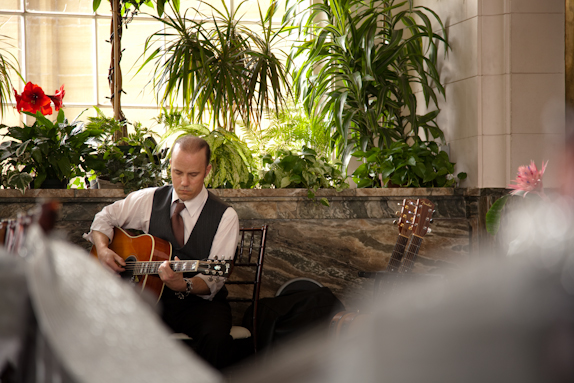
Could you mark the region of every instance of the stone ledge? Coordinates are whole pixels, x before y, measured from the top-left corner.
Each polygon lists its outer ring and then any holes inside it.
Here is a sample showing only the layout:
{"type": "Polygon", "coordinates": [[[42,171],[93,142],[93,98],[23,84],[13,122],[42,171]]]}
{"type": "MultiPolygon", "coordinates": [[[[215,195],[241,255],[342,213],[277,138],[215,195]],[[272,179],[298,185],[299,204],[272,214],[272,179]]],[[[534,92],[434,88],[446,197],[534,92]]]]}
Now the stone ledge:
{"type": "MultiPolygon", "coordinates": [[[[339,198],[346,198],[350,197],[369,198],[391,197],[466,196],[476,197],[482,195],[490,190],[499,192],[505,189],[452,188],[379,188],[377,189],[348,189],[338,192],[333,189],[319,189],[316,193],[316,197],[339,198]]],[[[122,189],[36,189],[28,190],[24,193],[13,189],[0,189],[0,198],[12,199],[71,198],[122,198],[126,196],[122,189]]],[[[240,198],[245,197],[254,198],[291,198],[296,197],[307,198],[307,189],[210,189],[214,194],[223,198],[240,198]]]]}

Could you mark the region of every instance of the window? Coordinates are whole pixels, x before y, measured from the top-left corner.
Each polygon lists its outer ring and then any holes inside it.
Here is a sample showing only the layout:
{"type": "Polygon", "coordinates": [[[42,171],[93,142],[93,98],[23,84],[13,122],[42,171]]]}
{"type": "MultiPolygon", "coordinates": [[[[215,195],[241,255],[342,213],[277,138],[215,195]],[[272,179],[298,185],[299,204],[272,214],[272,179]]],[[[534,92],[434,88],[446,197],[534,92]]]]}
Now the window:
{"type": "MultiPolygon", "coordinates": [[[[93,105],[97,106],[110,116],[113,112],[109,98],[111,93],[107,79],[112,46],[107,42],[110,38],[111,12],[107,5],[109,1],[103,0],[97,14],[92,13],[92,0],[1,0],[0,5],[0,35],[8,36],[14,47],[3,47],[18,57],[24,79],[42,87],[50,95],[64,83],[66,94],[64,100],[65,112],[68,119],[72,120],[85,110],[80,119],[95,115],[93,105]]],[[[143,13],[135,17],[124,29],[122,39],[122,59],[121,64],[123,80],[122,110],[129,121],[139,121],[145,126],[152,128],[159,111],[150,79],[152,67],[144,68],[139,74],[135,74],[141,63],[138,59],[142,53],[145,40],[150,34],[160,29],[162,25],[150,16],[143,13]]],[[[241,6],[242,22],[258,21],[257,0],[250,0],[241,6]]],[[[13,109],[6,111],[2,122],[8,125],[17,125],[22,117],[13,109]]],[[[181,9],[198,5],[197,0],[181,0],[181,9]]],[[[23,90],[24,85],[15,75],[13,78],[19,92],[23,90]]],[[[144,5],[143,12],[151,13],[156,11],[144,5]]],[[[228,8],[235,6],[234,0],[226,0],[228,8]]]]}

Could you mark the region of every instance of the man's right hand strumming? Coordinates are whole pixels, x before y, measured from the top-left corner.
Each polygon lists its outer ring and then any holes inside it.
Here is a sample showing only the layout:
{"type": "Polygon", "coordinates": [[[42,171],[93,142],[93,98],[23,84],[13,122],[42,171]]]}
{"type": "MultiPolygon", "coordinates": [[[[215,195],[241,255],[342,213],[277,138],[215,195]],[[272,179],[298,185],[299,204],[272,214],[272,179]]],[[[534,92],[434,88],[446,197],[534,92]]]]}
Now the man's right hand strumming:
{"type": "Polygon", "coordinates": [[[117,254],[112,250],[108,248],[110,240],[106,235],[102,233],[97,231],[93,231],[92,236],[99,260],[102,265],[109,270],[115,273],[119,273],[125,271],[126,262],[117,254]]]}

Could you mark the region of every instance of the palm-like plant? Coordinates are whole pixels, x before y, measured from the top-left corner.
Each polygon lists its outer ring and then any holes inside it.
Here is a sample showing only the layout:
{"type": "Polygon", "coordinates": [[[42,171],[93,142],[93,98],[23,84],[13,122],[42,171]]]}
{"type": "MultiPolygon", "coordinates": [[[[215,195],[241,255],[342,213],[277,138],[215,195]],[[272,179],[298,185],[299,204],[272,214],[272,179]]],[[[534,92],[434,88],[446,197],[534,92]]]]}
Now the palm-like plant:
{"type": "MultiPolygon", "coordinates": [[[[413,7],[412,0],[395,4],[395,0],[324,0],[310,6],[299,30],[305,38],[295,47],[292,62],[303,62],[294,68],[294,91],[303,102],[310,115],[318,116],[331,122],[337,128],[334,134],[343,163],[347,163],[351,153],[357,150],[365,151],[374,146],[389,147],[394,140],[405,141],[423,131],[427,139],[444,137],[435,120],[439,110],[422,115],[416,115],[417,101],[412,86],[418,83],[422,90],[427,106],[432,99],[437,105],[437,93],[444,95],[444,88],[440,83],[437,68],[437,52],[441,42],[448,49],[446,38],[434,32],[428,14],[436,19],[445,36],[444,26],[435,12],[425,7],[413,7]]],[[[292,8],[287,13],[287,18],[292,16],[292,8]]]]}
{"type": "Polygon", "coordinates": [[[257,152],[276,156],[279,151],[300,150],[304,146],[312,148],[318,153],[319,157],[323,157],[330,158],[332,153],[331,142],[331,136],[328,127],[323,120],[307,116],[304,108],[290,101],[279,113],[274,113],[270,119],[271,124],[268,128],[258,130],[245,128],[243,132],[243,137],[250,146],[251,149],[256,149],[257,152]]]}
{"type": "Polygon", "coordinates": [[[189,118],[194,122],[203,123],[207,115],[214,128],[219,127],[230,131],[234,130],[236,121],[240,120],[246,125],[259,122],[264,112],[272,106],[277,110],[284,104],[284,91],[290,92],[285,65],[281,61],[273,47],[281,38],[281,32],[286,29],[285,24],[275,29],[270,22],[277,9],[277,5],[274,1],[265,14],[259,8],[261,34],[257,34],[241,23],[236,14],[243,3],[242,2],[232,14],[223,1],[224,11],[220,11],[212,5],[204,3],[212,9],[212,17],[204,15],[197,9],[189,8],[182,17],[178,12],[174,12],[175,16],[166,15],[162,18],[155,18],[165,24],[166,29],[155,33],[148,38],[145,45],[144,55],[148,53],[140,69],[149,63],[155,63],[153,84],[157,92],[158,99],[172,103],[180,95],[183,99],[183,106],[189,113],[189,118]],[[186,17],[189,11],[203,16],[200,21],[186,17]],[[152,49],[156,42],[160,43],[158,48],[152,49]],[[162,45],[164,38],[168,43],[162,45]]]}
{"type": "Polygon", "coordinates": [[[185,135],[192,135],[204,138],[211,148],[211,160],[212,170],[205,180],[205,186],[212,188],[251,188],[255,183],[255,179],[252,173],[255,164],[253,155],[247,144],[242,141],[232,132],[219,128],[212,130],[201,124],[192,124],[178,112],[172,112],[164,111],[157,120],[166,127],[166,132],[159,146],[163,146],[169,138],[178,138],[185,135]]]}
{"type": "Polygon", "coordinates": [[[10,38],[4,35],[0,35],[0,107],[0,116],[3,116],[5,108],[6,107],[11,95],[13,86],[10,76],[10,72],[12,71],[21,78],[23,79],[18,70],[18,63],[16,57],[1,46],[10,46],[10,43],[6,41],[10,38]]]}

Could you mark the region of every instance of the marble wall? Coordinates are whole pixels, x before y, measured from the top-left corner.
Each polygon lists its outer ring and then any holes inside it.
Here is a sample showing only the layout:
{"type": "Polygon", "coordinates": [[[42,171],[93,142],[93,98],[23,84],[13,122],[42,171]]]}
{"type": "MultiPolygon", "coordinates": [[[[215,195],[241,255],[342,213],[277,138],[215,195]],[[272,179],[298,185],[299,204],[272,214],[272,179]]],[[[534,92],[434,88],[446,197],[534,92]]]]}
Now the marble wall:
{"type": "MultiPolygon", "coordinates": [[[[269,225],[261,297],[273,296],[281,285],[292,278],[304,277],[313,279],[330,288],[348,308],[354,308],[372,298],[374,280],[357,276],[359,271],[383,271],[389,260],[398,236],[398,228],[393,223],[403,198],[427,198],[436,205],[431,233],[425,234],[414,269],[415,273],[429,273],[438,274],[460,267],[489,245],[489,239],[481,229],[486,203],[503,190],[469,189],[351,189],[338,193],[331,190],[320,190],[318,196],[329,198],[330,206],[326,207],[306,197],[306,190],[292,189],[271,190],[217,190],[213,191],[237,210],[242,227],[256,227],[265,224],[269,225]]],[[[71,241],[89,250],[90,244],[82,238],[82,234],[88,231],[94,215],[103,207],[123,197],[122,190],[31,190],[24,195],[14,190],[0,190],[0,219],[11,218],[34,207],[39,202],[53,198],[62,202],[57,229],[71,241]]]]}

